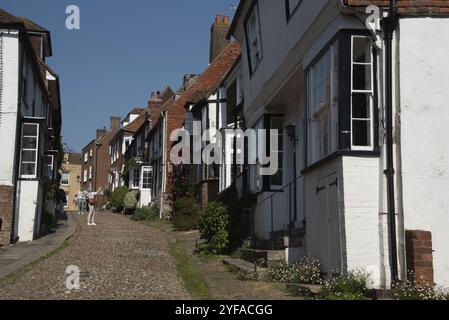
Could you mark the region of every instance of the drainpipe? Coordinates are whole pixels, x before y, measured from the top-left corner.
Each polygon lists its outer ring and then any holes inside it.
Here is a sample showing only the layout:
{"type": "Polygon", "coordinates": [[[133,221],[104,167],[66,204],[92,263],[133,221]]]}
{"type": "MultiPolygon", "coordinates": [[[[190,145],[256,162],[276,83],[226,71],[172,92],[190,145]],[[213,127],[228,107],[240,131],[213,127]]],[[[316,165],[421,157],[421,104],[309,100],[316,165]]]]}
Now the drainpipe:
{"type": "Polygon", "coordinates": [[[391,280],[394,283],[399,281],[398,272],[397,234],[396,225],[395,192],[394,180],[395,172],[394,163],[393,130],[393,70],[392,43],[394,31],[396,30],[398,21],[397,2],[396,0],[391,0],[389,16],[384,19],[385,27],[386,55],[386,104],[385,108],[386,118],[386,170],[384,171],[387,181],[387,197],[390,238],[391,262],[391,280]]]}
{"type": "Polygon", "coordinates": [[[160,212],[160,219],[163,219],[163,211],[164,197],[166,189],[166,185],[167,181],[166,182],[167,168],[166,164],[167,160],[167,153],[166,155],[167,150],[166,146],[167,134],[167,110],[162,112],[162,130],[161,135],[162,133],[162,164],[161,162],[162,170],[162,177],[160,177],[162,181],[161,183],[161,187],[160,212]]]}

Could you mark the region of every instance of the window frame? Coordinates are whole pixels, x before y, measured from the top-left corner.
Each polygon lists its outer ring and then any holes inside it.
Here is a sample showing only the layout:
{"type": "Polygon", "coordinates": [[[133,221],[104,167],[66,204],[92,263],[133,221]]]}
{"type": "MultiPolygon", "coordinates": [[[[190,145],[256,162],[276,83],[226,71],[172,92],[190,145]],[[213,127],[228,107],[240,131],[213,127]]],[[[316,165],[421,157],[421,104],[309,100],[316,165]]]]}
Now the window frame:
{"type": "MultiPolygon", "coordinates": [[[[339,65],[335,66],[335,56],[337,53],[337,63],[339,63],[340,47],[339,39],[334,39],[321,51],[310,65],[306,68],[305,72],[306,96],[305,94],[306,104],[306,117],[307,163],[315,163],[328,156],[338,150],[339,136],[338,132],[339,122],[339,87],[335,88],[335,84],[339,82],[339,65]],[[310,94],[314,95],[314,87],[310,92],[310,82],[314,83],[314,68],[318,68],[318,76],[319,72],[320,63],[327,55],[329,55],[328,68],[329,66],[328,75],[328,80],[330,85],[329,98],[326,105],[316,108],[310,105],[310,94]],[[327,131],[323,131],[323,122],[318,120],[327,114],[327,131]],[[324,154],[324,132],[327,132],[327,152],[324,154]],[[311,123],[314,121],[320,123],[318,129],[311,123]],[[314,139],[314,147],[312,151],[311,147],[311,143],[310,139],[314,139]],[[315,141],[319,132],[319,141],[315,141]]],[[[326,85],[326,81],[323,81],[324,85],[326,85]]]]}
{"type": "Polygon", "coordinates": [[[62,172],[61,177],[61,186],[67,187],[70,186],[70,172],[62,172]],[[67,178],[67,183],[64,183],[65,179],[64,178],[65,175],[67,178]]]}
{"type": "Polygon", "coordinates": [[[135,190],[139,189],[140,188],[141,180],[141,171],[139,167],[134,167],[130,170],[129,179],[129,185],[130,189],[135,190]],[[136,182],[135,178],[137,177],[137,184],[134,182],[136,182]]]}
{"type": "Polygon", "coordinates": [[[40,133],[40,124],[36,123],[24,122],[22,125],[22,136],[21,134],[22,144],[20,158],[20,177],[24,179],[36,179],[38,174],[39,156],[40,133]],[[28,148],[23,148],[23,139],[25,138],[35,138],[36,140],[36,146],[34,149],[28,148]],[[22,167],[23,164],[34,164],[34,174],[23,174],[22,167]],[[35,161],[23,161],[23,152],[26,151],[35,152],[35,161]],[[36,128],[36,135],[34,136],[24,135],[24,127],[27,126],[35,126],[36,128]]]}
{"type": "Polygon", "coordinates": [[[304,0],[299,0],[299,1],[295,8],[292,9],[294,10],[291,10],[290,5],[290,0],[285,0],[286,16],[287,24],[289,23],[291,19],[295,14],[297,12],[303,1],[304,0]]]}
{"type": "MultiPolygon", "coordinates": [[[[280,163],[278,163],[279,166],[278,171],[281,170],[281,185],[273,184],[272,180],[274,175],[270,176],[264,176],[263,187],[264,191],[279,191],[284,187],[285,183],[285,176],[284,178],[285,168],[284,164],[285,158],[285,149],[286,135],[284,125],[284,116],[280,114],[265,114],[264,117],[264,128],[267,134],[266,140],[267,144],[267,150],[271,150],[270,130],[272,130],[272,123],[273,119],[280,119],[282,122],[281,131],[280,135],[282,136],[282,145],[277,147],[281,150],[276,153],[281,153],[282,157],[280,163]]],[[[277,171],[275,175],[278,173],[277,171]]]]}
{"type": "Polygon", "coordinates": [[[141,171],[141,189],[144,190],[152,190],[153,182],[153,168],[150,166],[142,166],[141,171]],[[149,175],[150,176],[146,178],[150,180],[146,183],[145,182],[145,174],[148,173],[149,175]]]}
{"type": "MultiPolygon", "coordinates": [[[[305,77],[306,93],[309,89],[307,75],[310,69],[337,40],[338,42],[338,86],[337,90],[338,94],[337,109],[337,150],[324,158],[316,159],[310,159],[311,148],[310,143],[310,136],[309,111],[307,106],[305,110],[306,124],[304,129],[305,139],[304,147],[306,164],[302,172],[304,174],[326,162],[340,155],[351,156],[380,157],[379,136],[379,111],[377,71],[377,54],[375,46],[372,47],[372,87],[373,91],[372,108],[372,148],[352,148],[352,134],[351,121],[352,111],[351,107],[352,93],[352,51],[352,36],[363,36],[370,37],[371,35],[368,31],[355,29],[342,29],[330,40],[316,56],[305,68],[305,77]]],[[[308,106],[308,92],[305,96],[305,105],[308,106]]]]}
{"type": "Polygon", "coordinates": [[[53,178],[54,162],[54,155],[44,155],[43,158],[49,158],[51,159],[50,163],[51,163],[50,165],[46,164],[46,162],[45,160],[43,161],[43,165],[45,169],[43,174],[49,179],[51,179],[53,178]],[[47,174],[48,172],[48,176],[47,174]]]}
{"type": "Polygon", "coordinates": [[[373,44],[372,37],[368,36],[360,35],[351,35],[351,63],[350,88],[351,92],[350,111],[350,116],[351,120],[350,125],[351,137],[351,150],[368,151],[373,151],[375,146],[374,145],[374,82],[374,53],[371,49],[371,63],[362,63],[354,62],[354,38],[362,38],[369,39],[371,43],[371,48],[373,44]],[[371,90],[354,90],[354,65],[359,65],[370,66],[370,80],[371,90]],[[354,145],[354,134],[353,127],[354,121],[368,121],[370,124],[369,132],[370,130],[370,138],[369,136],[370,146],[362,146],[354,145]],[[368,95],[369,99],[369,120],[358,118],[353,117],[353,94],[363,94],[368,95]]]}
{"type": "Polygon", "coordinates": [[[244,24],[245,40],[247,52],[249,71],[250,77],[251,79],[253,75],[257,70],[263,60],[262,32],[261,27],[260,19],[259,0],[253,0],[248,12],[247,16],[245,17],[244,24]],[[252,45],[250,46],[249,36],[248,29],[248,23],[253,13],[255,14],[256,22],[256,27],[258,28],[255,33],[257,34],[259,47],[259,53],[260,57],[257,65],[253,65],[253,61],[251,51],[252,45]]]}

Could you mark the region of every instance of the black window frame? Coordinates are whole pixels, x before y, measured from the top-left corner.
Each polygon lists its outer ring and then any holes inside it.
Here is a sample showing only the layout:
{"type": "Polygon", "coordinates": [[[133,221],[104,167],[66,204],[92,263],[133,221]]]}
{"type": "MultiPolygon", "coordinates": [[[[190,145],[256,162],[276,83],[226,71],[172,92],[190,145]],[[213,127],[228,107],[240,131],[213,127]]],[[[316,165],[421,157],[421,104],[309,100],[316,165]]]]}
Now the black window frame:
{"type": "MultiPolygon", "coordinates": [[[[352,36],[372,36],[369,31],[354,29],[343,29],[338,32],[323,48],[307,66],[304,70],[305,92],[308,92],[307,75],[312,67],[327,51],[338,40],[338,81],[339,85],[338,90],[338,125],[337,150],[329,155],[317,161],[309,162],[309,126],[308,121],[305,121],[305,142],[304,146],[305,162],[305,167],[302,172],[303,174],[340,155],[378,157],[380,156],[379,127],[379,109],[378,94],[376,48],[373,41],[373,85],[373,134],[374,138],[373,145],[373,150],[353,150],[351,144],[351,68],[351,49],[352,51],[351,40],[352,36]]],[[[309,119],[308,107],[305,107],[305,119],[309,119]]],[[[308,105],[307,94],[305,94],[305,106],[308,105]]]]}
{"type": "Polygon", "coordinates": [[[289,23],[291,19],[295,14],[297,12],[303,1],[304,0],[300,0],[296,7],[292,9],[291,7],[290,9],[290,4],[289,0],[285,0],[286,18],[287,24],[289,23]]]}
{"type": "MultiPolygon", "coordinates": [[[[262,192],[278,192],[285,186],[284,175],[285,169],[284,165],[285,157],[285,128],[282,128],[281,134],[284,135],[283,140],[283,145],[281,146],[282,152],[282,162],[281,166],[282,174],[282,178],[281,176],[282,181],[281,185],[273,185],[271,180],[273,176],[263,176],[262,185],[262,192]]],[[[271,127],[271,120],[274,118],[281,118],[284,122],[285,116],[282,114],[263,114],[263,129],[267,130],[266,135],[267,152],[271,147],[270,133],[271,127]]],[[[267,168],[270,165],[266,165],[267,168]]]]}

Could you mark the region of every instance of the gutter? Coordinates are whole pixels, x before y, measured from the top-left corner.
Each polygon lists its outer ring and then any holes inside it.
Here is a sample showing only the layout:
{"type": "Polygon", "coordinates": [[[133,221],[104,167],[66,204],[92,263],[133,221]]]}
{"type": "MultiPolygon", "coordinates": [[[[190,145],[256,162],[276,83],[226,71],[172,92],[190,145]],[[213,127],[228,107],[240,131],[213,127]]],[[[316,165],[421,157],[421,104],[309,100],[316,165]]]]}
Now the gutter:
{"type": "Polygon", "coordinates": [[[384,172],[387,180],[387,196],[390,240],[391,262],[391,280],[393,284],[399,281],[398,270],[397,236],[396,221],[395,194],[395,184],[394,179],[395,175],[394,160],[393,126],[393,63],[392,46],[393,35],[397,27],[398,23],[397,0],[390,0],[390,9],[389,16],[383,20],[385,29],[386,55],[386,104],[385,108],[386,118],[386,164],[387,168],[384,172]]]}

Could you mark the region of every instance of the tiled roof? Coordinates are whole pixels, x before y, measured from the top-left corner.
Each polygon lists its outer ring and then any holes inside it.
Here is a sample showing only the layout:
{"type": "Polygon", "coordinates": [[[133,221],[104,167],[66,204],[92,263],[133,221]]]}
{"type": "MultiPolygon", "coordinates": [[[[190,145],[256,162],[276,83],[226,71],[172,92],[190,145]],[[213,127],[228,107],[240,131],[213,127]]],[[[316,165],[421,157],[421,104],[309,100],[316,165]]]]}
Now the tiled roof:
{"type": "MultiPolygon", "coordinates": [[[[398,0],[398,10],[399,14],[408,15],[449,15],[449,1],[433,0],[398,0]]],[[[370,5],[376,5],[380,7],[387,7],[390,5],[390,1],[386,1],[376,0],[372,1],[360,0],[344,0],[345,4],[352,7],[356,7],[365,8],[370,5]]]]}
{"type": "Polygon", "coordinates": [[[234,41],[226,47],[223,51],[208,67],[200,76],[196,82],[189,88],[176,100],[172,100],[172,103],[167,104],[161,108],[161,112],[171,109],[180,108],[184,109],[185,105],[193,99],[197,100],[203,98],[205,94],[206,94],[218,86],[221,80],[233,65],[240,55],[240,44],[236,41],[234,41]]]}
{"type": "Polygon", "coordinates": [[[133,121],[123,128],[124,131],[133,133],[137,132],[144,123],[146,119],[146,116],[147,114],[145,110],[142,112],[141,112],[139,116],[133,121]]]}
{"type": "Polygon", "coordinates": [[[2,9],[0,9],[0,23],[7,24],[23,24],[25,28],[29,31],[43,32],[47,33],[49,31],[44,28],[27,18],[21,17],[17,17],[9,13],[2,9]]]}

